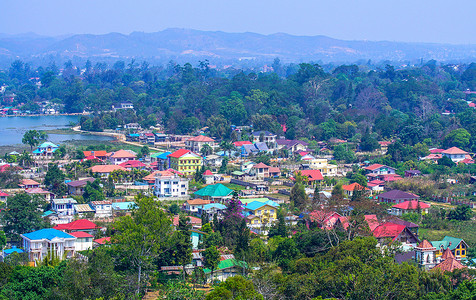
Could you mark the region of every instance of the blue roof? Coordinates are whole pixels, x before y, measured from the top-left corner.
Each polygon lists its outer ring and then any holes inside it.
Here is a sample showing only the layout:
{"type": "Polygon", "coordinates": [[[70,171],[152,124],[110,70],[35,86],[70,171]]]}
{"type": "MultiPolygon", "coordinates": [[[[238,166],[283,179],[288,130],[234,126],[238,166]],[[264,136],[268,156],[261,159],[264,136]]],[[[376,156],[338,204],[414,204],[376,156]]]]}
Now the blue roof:
{"type": "Polygon", "coordinates": [[[45,151],[43,150],[36,149],[32,152],[36,154],[42,153],[45,151]]]}
{"type": "Polygon", "coordinates": [[[139,137],[140,135],[141,134],[134,133],[133,134],[129,134],[130,137],[139,137]]]}
{"type": "Polygon", "coordinates": [[[46,228],[48,229],[43,229],[36,231],[24,234],[22,235],[25,237],[31,240],[41,240],[43,239],[52,240],[55,238],[72,238],[74,239],[75,237],[62,231],[50,228],[46,228]]]}
{"type": "Polygon", "coordinates": [[[251,202],[244,206],[244,208],[251,210],[253,210],[253,211],[260,208],[265,205],[269,205],[274,207],[278,207],[279,205],[273,201],[269,200],[270,201],[263,202],[255,201],[251,202]]]}
{"type": "Polygon", "coordinates": [[[41,148],[48,148],[46,147],[58,148],[59,146],[53,143],[49,142],[45,142],[43,143],[38,147],[41,148]]]}
{"type": "Polygon", "coordinates": [[[42,215],[42,217],[46,217],[50,215],[56,213],[54,211],[48,210],[49,211],[45,211],[42,215]]]}
{"type": "Polygon", "coordinates": [[[128,210],[132,208],[136,208],[137,206],[134,202],[130,201],[128,202],[122,202],[112,203],[112,209],[117,210],[128,210]]]}
{"type": "Polygon", "coordinates": [[[4,253],[8,255],[14,253],[14,252],[19,253],[24,253],[24,250],[20,249],[15,246],[11,246],[13,247],[9,249],[5,249],[4,252],[4,253]]]}
{"type": "Polygon", "coordinates": [[[163,160],[167,160],[168,158],[167,156],[173,153],[169,152],[166,152],[161,154],[156,158],[158,158],[163,160]]]}
{"type": "Polygon", "coordinates": [[[218,203],[211,203],[207,204],[203,206],[203,210],[208,210],[213,208],[222,209],[220,210],[226,209],[226,206],[222,204],[218,203]]]}

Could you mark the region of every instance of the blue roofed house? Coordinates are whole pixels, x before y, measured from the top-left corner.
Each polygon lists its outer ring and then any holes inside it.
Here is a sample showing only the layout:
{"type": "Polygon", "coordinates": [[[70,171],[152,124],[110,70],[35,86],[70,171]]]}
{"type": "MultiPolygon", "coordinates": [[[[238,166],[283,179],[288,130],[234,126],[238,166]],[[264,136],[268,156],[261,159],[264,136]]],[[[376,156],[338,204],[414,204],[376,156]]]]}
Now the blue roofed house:
{"type": "Polygon", "coordinates": [[[277,208],[280,206],[276,202],[269,200],[264,202],[259,201],[255,201],[243,204],[244,209],[243,213],[250,228],[253,229],[259,233],[263,233],[267,232],[267,228],[273,224],[277,219],[277,208]],[[261,229],[266,228],[263,230],[261,229]]]}
{"type": "Polygon", "coordinates": [[[190,229],[191,233],[192,249],[199,249],[200,240],[201,241],[203,241],[205,235],[207,235],[207,233],[194,229],[190,229]]]}
{"type": "Polygon", "coordinates": [[[257,155],[261,153],[268,153],[272,151],[267,145],[265,142],[257,142],[253,144],[248,144],[242,145],[240,149],[242,157],[246,157],[252,155],[257,155]]]}
{"type": "Polygon", "coordinates": [[[36,149],[33,152],[34,155],[37,156],[51,157],[53,156],[55,151],[59,148],[59,146],[50,142],[44,142],[36,149]]]}
{"type": "Polygon", "coordinates": [[[226,209],[226,206],[222,204],[218,203],[208,203],[210,204],[206,204],[202,207],[199,207],[198,210],[197,214],[198,216],[202,216],[204,213],[208,215],[211,220],[215,214],[221,215],[222,211],[226,209]]]}
{"type": "Polygon", "coordinates": [[[32,232],[19,235],[22,237],[22,244],[24,251],[28,253],[30,261],[34,262],[43,260],[43,258],[53,253],[60,259],[73,257],[75,253],[75,245],[76,237],[62,231],[50,228],[47,228],[32,232]]]}
{"type": "Polygon", "coordinates": [[[8,249],[4,249],[0,257],[2,261],[9,255],[13,253],[23,253],[25,252],[21,249],[16,247],[17,246],[12,246],[12,247],[8,249]]]}

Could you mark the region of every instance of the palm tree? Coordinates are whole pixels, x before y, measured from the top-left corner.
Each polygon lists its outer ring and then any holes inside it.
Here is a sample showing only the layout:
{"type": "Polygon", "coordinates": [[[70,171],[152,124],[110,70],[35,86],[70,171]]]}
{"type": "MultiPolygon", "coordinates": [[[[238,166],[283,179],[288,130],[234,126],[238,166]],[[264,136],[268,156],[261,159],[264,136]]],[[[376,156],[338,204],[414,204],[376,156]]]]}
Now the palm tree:
{"type": "Polygon", "coordinates": [[[231,142],[223,141],[220,144],[220,148],[224,151],[225,155],[225,156],[229,156],[231,152],[231,150],[234,150],[235,148],[235,147],[231,142]]]}
{"type": "Polygon", "coordinates": [[[22,166],[24,167],[26,166],[30,166],[33,162],[33,160],[30,154],[26,151],[25,151],[20,155],[19,160],[20,161],[22,166]]]}
{"type": "Polygon", "coordinates": [[[200,151],[202,155],[203,156],[207,156],[212,153],[212,149],[213,150],[209,144],[204,144],[201,149],[200,151]]]}

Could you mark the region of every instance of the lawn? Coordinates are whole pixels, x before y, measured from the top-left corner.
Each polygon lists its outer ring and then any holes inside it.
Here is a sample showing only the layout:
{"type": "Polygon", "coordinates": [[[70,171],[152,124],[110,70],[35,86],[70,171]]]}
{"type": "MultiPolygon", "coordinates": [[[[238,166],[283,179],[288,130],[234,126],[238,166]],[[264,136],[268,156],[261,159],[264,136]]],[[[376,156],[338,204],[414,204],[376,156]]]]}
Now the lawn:
{"type": "Polygon", "coordinates": [[[236,191],[238,191],[246,189],[246,187],[244,186],[239,185],[230,183],[223,183],[223,185],[225,185],[227,187],[236,191]]]}

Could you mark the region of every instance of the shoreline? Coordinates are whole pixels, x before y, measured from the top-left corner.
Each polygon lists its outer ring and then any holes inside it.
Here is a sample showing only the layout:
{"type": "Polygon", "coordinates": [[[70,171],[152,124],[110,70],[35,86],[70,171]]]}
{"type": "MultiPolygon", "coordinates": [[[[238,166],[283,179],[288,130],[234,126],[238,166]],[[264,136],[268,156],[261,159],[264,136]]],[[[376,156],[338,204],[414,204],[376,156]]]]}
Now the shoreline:
{"type": "Polygon", "coordinates": [[[32,117],[51,116],[86,116],[92,114],[88,112],[85,113],[69,113],[51,114],[23,114],[5,115],[0,115],[0,117],[32,117]]]}

